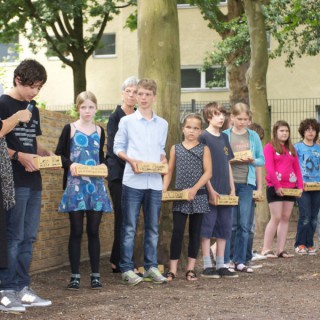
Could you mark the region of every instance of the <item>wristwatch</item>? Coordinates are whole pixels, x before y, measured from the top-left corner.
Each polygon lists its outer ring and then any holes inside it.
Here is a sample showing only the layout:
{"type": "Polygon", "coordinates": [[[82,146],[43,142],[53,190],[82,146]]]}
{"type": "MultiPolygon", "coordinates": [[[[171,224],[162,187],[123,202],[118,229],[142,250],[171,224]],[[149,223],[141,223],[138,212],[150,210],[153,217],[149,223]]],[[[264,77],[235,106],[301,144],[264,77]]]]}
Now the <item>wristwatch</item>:
{"type": "Polygon", "coordinates": [[[12,156],[12,160],[18,161],[19,157],[18,155],[18,151],[15,151],[12,156]]]}

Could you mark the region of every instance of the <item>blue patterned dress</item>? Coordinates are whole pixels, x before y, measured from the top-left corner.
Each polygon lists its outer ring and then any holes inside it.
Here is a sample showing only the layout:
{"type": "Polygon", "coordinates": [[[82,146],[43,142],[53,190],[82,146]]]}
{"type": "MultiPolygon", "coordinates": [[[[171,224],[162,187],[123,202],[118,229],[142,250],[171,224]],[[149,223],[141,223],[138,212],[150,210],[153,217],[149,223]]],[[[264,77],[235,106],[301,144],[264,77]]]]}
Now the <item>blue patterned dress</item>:
{"type": "MultiPolygon", "coordinates": [[[[86,210],[105,212],[111,212],[112,210],[110,202],[104,183],[104,178],[97,177],[73,176],[72,177],[69,170],[67,181],[67,186],[62,197],[59,208],[59,212],[66,212],[86,210]]],[[[100,138],[98,132],[96,131],[89,135],[87,135],[76,129],[74,136],[71,138],[70,151],[70,160],[77,163],[94,166],[99,164],[99,158],[100,138]]]]}

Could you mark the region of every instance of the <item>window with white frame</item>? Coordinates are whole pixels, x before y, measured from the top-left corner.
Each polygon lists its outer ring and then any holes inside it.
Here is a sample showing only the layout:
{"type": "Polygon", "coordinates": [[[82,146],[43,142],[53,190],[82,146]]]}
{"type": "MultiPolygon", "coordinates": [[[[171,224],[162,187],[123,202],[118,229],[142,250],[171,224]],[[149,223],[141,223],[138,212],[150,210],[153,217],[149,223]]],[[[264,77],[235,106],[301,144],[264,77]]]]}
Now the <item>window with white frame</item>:
{"type": "Polygon", "coordinates": [[[103,34],[100,40],[96,50],[94,51],[93,56],[96,58],[101,58],[108,57],[112,56],[112,57],[116,55],[116,34],[114,33],[110,33],[106,34],[103,34]]]}
{"type": "Polygon", "coordinates": [[[13,40],[12,38],[12,42],[6,43],[0,43],[0,62],[13,62],[17,61],[19,57],[19,52],[18,54],[17,48],[19,45],[19,36],[17,35],[13,40]]]}
{"type": "Polygon", "coordinates": [[[181,88],[186,90],[209,89],[225,89],[228,87],[227,80],[226,67],[212,67],[206,70],[202,71],[199,70],[199,67],[183,67],[181,70],[181,88]]]}

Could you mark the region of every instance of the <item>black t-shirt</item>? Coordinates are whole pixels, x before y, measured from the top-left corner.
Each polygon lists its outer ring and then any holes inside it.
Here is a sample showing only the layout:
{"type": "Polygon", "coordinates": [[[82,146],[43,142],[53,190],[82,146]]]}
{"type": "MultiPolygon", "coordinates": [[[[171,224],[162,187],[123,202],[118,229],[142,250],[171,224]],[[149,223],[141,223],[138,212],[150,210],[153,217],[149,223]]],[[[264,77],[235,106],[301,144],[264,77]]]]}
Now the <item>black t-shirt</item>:
{"type": "Polygon", "coordinates": [[[212,159],[212,177],[210,181],[215,191],[222,195],[226,195],[230,194],[230,181],[229,166],[229,162],[233,157],[233,153],[230,145],[228,140],[228,136],[224,133],[222,133],[218,136],[213,135],[206,130],[198,137],[200,142],[208,146],[210,150],[212,159]]]}
{"type": "MultiPolygon", "coordinates": [[[[6,135],[6,139],[9,150],[10,149],[24,153],[37,154],[37,143],[36,136],[41,135],[39,111],[35,106],[32,111],[32,117],[29,123],[18,124],[11,132],[6,135]]],[[[41,190],[41,176],[40,171],[28,172],[24,168],[19,161],[12,160],[12,164],[15,187],[25,187],[37,190],[41,190]]],[[[28,104],[28,101],[20,101],[15,99],[8,95],[5,94],[0,97],[0,119],[6,119],[20,110],[25,110],[28,104]]]]}

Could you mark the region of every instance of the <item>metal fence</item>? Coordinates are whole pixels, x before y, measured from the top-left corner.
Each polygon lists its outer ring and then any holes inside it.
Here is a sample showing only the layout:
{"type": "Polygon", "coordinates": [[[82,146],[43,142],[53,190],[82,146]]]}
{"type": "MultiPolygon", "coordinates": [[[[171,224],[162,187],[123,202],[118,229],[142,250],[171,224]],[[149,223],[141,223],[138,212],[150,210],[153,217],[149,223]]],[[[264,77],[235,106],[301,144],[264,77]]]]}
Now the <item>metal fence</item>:
{"type": "MultiPolygon", "coordinates": [[[[294,99],[268,99],[268,103],[270,111],[271,123],[272,124],[279,120],[284,120],[288,122],[291,128],[292,136],[292,140],[295,142],[299,140],[298,128],[300,121],[306,118],[316,118],[320,123],[320,98],[298,98],[294,99]]],[[[181,102],[180,109],[180,122],[186,114],[193,112],[201,112],[203,108],[210,101],[197,101],[194,99],[186,102],[181,102]]],[[[115,108],[116,104],[101,104],[98,108],[103,118],[108,118],[115,108]]],[[[71,106],[61,105],[59,106],[47,106],[47,110],[62,111],[70,110],[71,106]]],[[[217,101],[225,106],[226,108],[230,108],[230,101],[217,101]]]]}

